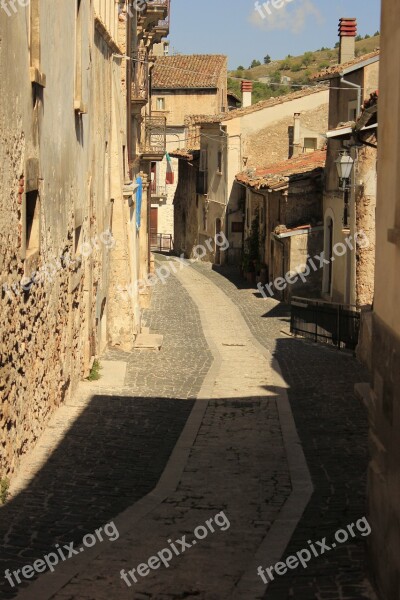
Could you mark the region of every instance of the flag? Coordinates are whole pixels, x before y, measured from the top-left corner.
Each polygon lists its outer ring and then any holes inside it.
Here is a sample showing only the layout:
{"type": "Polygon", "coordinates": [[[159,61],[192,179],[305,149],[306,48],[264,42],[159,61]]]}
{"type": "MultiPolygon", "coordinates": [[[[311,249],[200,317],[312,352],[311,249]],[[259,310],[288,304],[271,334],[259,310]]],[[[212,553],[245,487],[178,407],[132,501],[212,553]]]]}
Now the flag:
{"type": "Polygon", "coordinates": [[[167,152],[166,155],[167,164],[166,177],[166,184],[174,184],[174,172],[173,170],[171,158],[167,152]]]}

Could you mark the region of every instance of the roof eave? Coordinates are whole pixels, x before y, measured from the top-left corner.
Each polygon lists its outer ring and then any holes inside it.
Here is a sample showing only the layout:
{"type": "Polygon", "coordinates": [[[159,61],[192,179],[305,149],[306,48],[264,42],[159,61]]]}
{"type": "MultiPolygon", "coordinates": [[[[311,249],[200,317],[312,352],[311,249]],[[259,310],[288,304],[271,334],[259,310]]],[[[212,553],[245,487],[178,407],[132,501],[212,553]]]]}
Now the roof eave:
{"type": "Polygon", "coordinates": [[[364,68],[374,63],[379,61],[381,55],[378,55],[371,58],[361,62],[348,67],[340,71],[337,71],[333,73],[329,73],[313,78],[314,81],[320,82],[338,78],[343,77],[351,73],[364,68]]]}

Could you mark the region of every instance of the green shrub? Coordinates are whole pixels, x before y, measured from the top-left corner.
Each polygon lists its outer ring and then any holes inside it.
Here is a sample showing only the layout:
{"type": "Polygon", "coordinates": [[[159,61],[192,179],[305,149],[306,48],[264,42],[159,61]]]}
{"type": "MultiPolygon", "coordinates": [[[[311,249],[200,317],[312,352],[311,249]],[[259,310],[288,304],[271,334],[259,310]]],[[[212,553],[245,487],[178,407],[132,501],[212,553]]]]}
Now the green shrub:
{"type": "Polygon", "coordinates": [[[99,380],[101,377],[100,371],[101,367],[100,363],[96,358],[93,363],[93,365],[89,375],[88,378],[89,381],[95,381],[99,380]]]}
{"type": "Polygon", "coordinates": [[[4,504],[6,501],[8,497],[9,493],[9,487],[10,483],[8,479],[9,478],[0,478],[0,505],[4,504]]]}

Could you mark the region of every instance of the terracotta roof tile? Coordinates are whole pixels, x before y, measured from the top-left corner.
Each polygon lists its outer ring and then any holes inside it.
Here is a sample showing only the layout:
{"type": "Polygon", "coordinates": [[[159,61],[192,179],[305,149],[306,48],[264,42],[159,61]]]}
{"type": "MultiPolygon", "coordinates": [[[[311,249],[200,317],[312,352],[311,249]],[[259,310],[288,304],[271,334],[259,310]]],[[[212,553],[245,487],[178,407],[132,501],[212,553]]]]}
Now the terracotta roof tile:
{"type": "Polygon", "coordinates": [[[358,57],[353,60],[346,63],[335,65],[324,70],[312,76],[312,79],[319,81],[321,81],[335,77],[336,77],[345,70],[353,66],[357,66],[358,64],[373,58],[379,56],[380,52],[379,50],[375,50],[375,51],[358,57]]]}
{"type": "Polygon", "coordinates": [[[303,154],[294,158],[270,165],[264,168],[249,169],[237,175],[236,180],[249,186],[257,189],[264,188],[276,189],[288,184],[291,177],[312,172],[318,169],[322,169],[325,167],[327,150],[320,150],[312,153],[303,154]]]}
{"type": "Polygon", "coordinates": [[[234,109],[227,113],[221,113],[218,115],[192,115],[187,118],[187,122],[196,123],[203,123],[222,122],[230,120],[268,108],[282,104],[330,89],[322,84],[317,86],[314,86],[281,96],[271,98],[264,100],[245,108],[234,109]]]}
{"type": "Polygon", "coordinates": [[[152,85],[154,89],[190,89],[217,88],[221,77],[227,77],[227,57],[222,55],[175,55],[169,56],[156,57],[155,64],[152,73],[152,85]]]}

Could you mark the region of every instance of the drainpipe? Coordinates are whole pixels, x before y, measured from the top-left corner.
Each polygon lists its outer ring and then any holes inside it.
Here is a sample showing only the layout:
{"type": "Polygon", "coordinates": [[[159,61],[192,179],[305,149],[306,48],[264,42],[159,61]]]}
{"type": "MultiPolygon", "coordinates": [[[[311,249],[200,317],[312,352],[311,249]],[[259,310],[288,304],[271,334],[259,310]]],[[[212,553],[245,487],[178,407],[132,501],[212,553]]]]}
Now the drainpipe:
{"type": "Polygon", "coordinates": [[[357,89],[357,118],[360,116],[361,112],[361,93],[362,87],[359,85],[354,83],[347,80],[342,76],[339,82],[349,85],[349,86],[357,89]]]}

